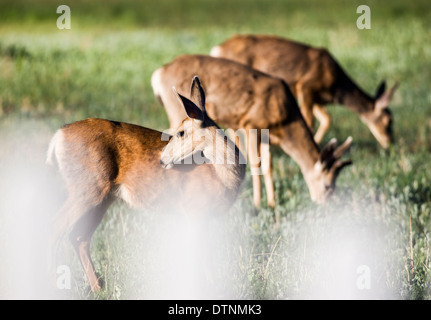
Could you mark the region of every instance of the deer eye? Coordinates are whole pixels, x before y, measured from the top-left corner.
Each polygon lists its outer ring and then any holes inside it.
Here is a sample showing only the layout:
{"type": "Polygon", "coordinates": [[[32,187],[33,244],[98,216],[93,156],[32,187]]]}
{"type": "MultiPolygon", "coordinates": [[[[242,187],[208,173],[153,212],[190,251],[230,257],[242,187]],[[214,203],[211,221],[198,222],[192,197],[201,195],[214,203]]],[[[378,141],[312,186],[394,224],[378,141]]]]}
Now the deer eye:
{"type": "Polygon", "coordinates": [[[177,132],[177,137],[180,138],[184,136],[184,131],[181,131],[177,132]]]}

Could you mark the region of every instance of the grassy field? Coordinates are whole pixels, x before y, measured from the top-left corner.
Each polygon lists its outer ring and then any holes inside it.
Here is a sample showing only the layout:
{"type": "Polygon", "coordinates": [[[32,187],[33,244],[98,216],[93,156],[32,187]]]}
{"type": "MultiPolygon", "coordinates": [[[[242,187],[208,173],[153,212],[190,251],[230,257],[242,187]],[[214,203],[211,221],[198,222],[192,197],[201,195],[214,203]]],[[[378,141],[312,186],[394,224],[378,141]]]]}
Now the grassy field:
{"type": "Polygon", "coordinates": [[[88,1],[79,0],[70,2],[72,30],[59,30],[56,26],[58,0],[0,2],[0,260],[8,262],[0,264],[0,299],[46,297],[40,275],[44,269],[46,222],[64,200],[60,178],[44,166],[44,159],[50,136],[63,124],[89,117],[99,117],[134,123],[160,130],[169,128],[164,110],[154,98],[149,78],[156,68],[183,53],[208,53],[212,47],[236,33],[270,33],[328,48],[352,78],[367,92],[373,94],[382,78],[390,85],[399,80],[400,86],[391,105],[396,143],[390,151],[384,152],[356,115],[339,106],[329,107],[334,122],[323,143],[334,137],[342,141],[350,134],[355,140],[349,155],[355,164],[343,171],[337,182],[337,192],[332,202],[324,207],[311,203],[307,188],[298,166],[278,149],[274,149],[274,176],[277,199],[276,209],[261,208],[255,216],[252,204],[251,176],[247,174],[241,193],[232,210],[213,222],[213,233],[220,240],[213,247],[215,286],[201,291],[194,289],[196,275],[186,262],[194,260],[182,231],[171,237],[182,223],[180,217],[158,217],[149,212],[134,211],[119,203],[112,206],[94,236],[92,248],[97,271],[105,280],[104,290],[97,294],[91,294],[77,257],[68,243],[64,243],[65,258],[72,271],[72,288],[61,292],[61,297],[72,299],[145,299],[186,298],[282,299],[431,299],[431,89],[431,7],[429,1],[367,1],[371,9],[372,30],[358,30],[356,9],[363,1],[204,0],[88,1]],[[369,285],[361,286],[364,275],[369,275],[369,285]]]}

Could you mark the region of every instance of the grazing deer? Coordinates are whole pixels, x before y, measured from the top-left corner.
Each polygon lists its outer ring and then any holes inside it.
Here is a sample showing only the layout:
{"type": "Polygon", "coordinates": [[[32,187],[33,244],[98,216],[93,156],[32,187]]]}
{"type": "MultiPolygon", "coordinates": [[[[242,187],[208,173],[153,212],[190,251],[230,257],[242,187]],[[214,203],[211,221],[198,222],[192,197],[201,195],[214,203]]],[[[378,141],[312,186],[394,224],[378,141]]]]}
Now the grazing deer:
{"type": "Polygon", "coordinates": [[[388,107],[397,85],[385,92],[385,82],[381,83],[374,97],[368,95],[354,83],[329,52],[325,49],[311,47],[307,45],[274,36],[260,35],[236,35],[211,50],[210,56],[230,59],[247,65],[261,71],[283,79],[288,85],[297,99],[304,118],[309,127],[313,128],[313,117],[317,118],[320,123],[319,127],[314,137],[316,142],[320,143],[330,126],[331,118],[324,105],[335,103],[344,105],[350,110],[359,115],[361,120],[367,125],[371,132],[383,148],[388,148],[393,141],[392,124],[392,116],[388,107]]]}
{"type": "Polygon", "coordinates": [[[268,146],[261,145],[261,140],[256,129],[269,129],[269,139],[271,144],[280,145],[284,152],[293,158],[300,167],[309,189],[312,200],[323,203],[335,188],[335,181],[338,174],[345,165],[351,162],[339,160],[351,144],[351,137],[337,149],[334,139],[320,152],[301,114],[295,99],[284,81],[230,60],[201,55],[182,55],[170,63],[157,69],[153,74],[151,80],[154,93],[165,107],[172,128],[176,127],[184,116],[184,110],[180,108],[170,93],[170,82],[178,88],[184,89],[187,84],[187,79],[193,74],[199,73],[206,93],[206,105],[208,113],[216,122],[230,129],[245,129],[247,135],[249,162],[252,172],[254,205],[259,208],[261,200],[261,186],[260,177],[257,173],[260,166],[268,169],[263,172],[268,206],[275,207],[275,197],[272,177],[271,162],[271,156],[268,146]]]}
{"type": "Polygon", "coordinates": [[[180,212],[193,217],[217,213],[228,210],[236,198],[245,173],[245,160],[241,162],[241,155],[234,143],[227,138],[212,119],[206,114],[204,93],[198,78],[194,76],[191,88],[191,100],[177,93],[172,94],[180,108],[184,109],[185,117],[169,141],[161,132],[130,124],[100,119],[88,119],[67,125],[57,131],[51,141],[48,152],[47,163],[51,164],[56,163],[65,181],[68,193],[68,198],[57,216],[54,227],[55,233],[53,247],[55,255],[60,241],[65,233],[70,230],[70,239],[80,259],[93,291],[101,288],[101,284],[96,274],[90,255],[90,243],[92,235],[108,208],[115,198],[120,198],[132,207],[157,211],[180,212]],[[204,157],[205,161],[199,166],[194,162],[185,165],[184,161],[194,156],[204,157]],[[214,141],[219,141],[224,148],[214,149],[214,141]],[[215,158],[226,158],[225,162],[215,164],[215,158]],[[200,139],[195,139],[196,132],[201,132],[200,139]]]}

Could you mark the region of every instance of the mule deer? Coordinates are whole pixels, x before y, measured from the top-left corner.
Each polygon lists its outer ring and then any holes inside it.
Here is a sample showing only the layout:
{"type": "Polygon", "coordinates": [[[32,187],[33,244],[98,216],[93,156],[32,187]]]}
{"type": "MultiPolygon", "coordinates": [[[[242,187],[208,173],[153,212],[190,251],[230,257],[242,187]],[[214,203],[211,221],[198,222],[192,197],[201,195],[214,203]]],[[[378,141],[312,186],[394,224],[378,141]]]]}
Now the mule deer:
{"type": "Polygon", "coordinates": [[[227,138],[205,111],[204,94],[198,78],[194,76],[191,88],[191,101],[178,93],[171,93],[179,107],[184,110],[185,116],[178,128],[176,134],[167,141],[161,132],[135,125],[119,122],[100,119],[88,119],[67,125],[57,131],[51,141],[48,152],[47,162],[52,165],[55,161],[66,183],[68,197],[56,219],[54,229],[54,255],[64,234],[70,229],[70,239],[79,257],[93,291],[101,288],[101,283],[96,274],[90,255],[90,241],[94,232],[108,208],[115,198],[120,198],[133,208],[175,212],[180,211],[189,216],[201,216],[221,212],[230,208],[237,195],[245,173],[245,161],[241,161],[241,155],[234,143],[227,138]],[[204,156],[206,160],[201,166],[194,163],[184,164],[184,160],[195,155],[204,156]],[[213,160],[218,157],[226,157],[228,161],[218,164],[213,160]],[[204,139],[194,139],[196,131],[202,131],[204,139]],[[223,148],[213,149],[214,141],[221,141],[223,148]]]}
{"type": "Polygon", "coordinates": [[[241,64],[225,59],[221,59],[203,55],[183,55],[166,65],[161,67],[154,72],[151,79],[154,93],[164,106],[167,112],[171,128],[175,128],[184,116],[184,110],[180,108],[170,93],[170,83],[183,90],[190,75],[199,73],[206,93],[206,104],[209,115],[219,124],[234,130],[245,129],[247,135],[249,162],[252,172],[254,196],[254,205],[259,208],[261,200],[261,181],[256,169],[260,165],[269,169],[263,172],[268,206],[274,207],[275,203],[269,147],[261,145],[258,133],[254,129],[269,129],[269,139],[271,144],[280,145],[283,150],[294,159],[301,169],[313,200],[322,204],[334,189],[336,177],[342,168],[351,162],[339,160],[351,144],[351,137],[337,149],[334,139],[320,152],[301,114],[295,99],[283,80],[270,76],[241,64]]]}
{"type": "Polygon", "coordinates": [[[393,142],[392,123],[392,116],[388,106],[397,85],[385,92],[385,81],[380,84],[374,97],[368,95],[360,88],[355,83],[344,71],[334,58],[325,48],[314,48],[310,46],[279,37],[263,35],[236,35],[211,50],[210,56],[227,58],[247,65],[261,71],[283,79],[288,85],[297,99],[303,116],[309,127],[313,129],[313,118],[316,117],[320,123],[319,127],[314,137],[317,143],[321,142],[331,123],[331,119],[325,105],[333,103],[344,105],[349,109],[359,115],[361,120],[366,124],[371,132],[383,148],[387,148],[393,142]]]}

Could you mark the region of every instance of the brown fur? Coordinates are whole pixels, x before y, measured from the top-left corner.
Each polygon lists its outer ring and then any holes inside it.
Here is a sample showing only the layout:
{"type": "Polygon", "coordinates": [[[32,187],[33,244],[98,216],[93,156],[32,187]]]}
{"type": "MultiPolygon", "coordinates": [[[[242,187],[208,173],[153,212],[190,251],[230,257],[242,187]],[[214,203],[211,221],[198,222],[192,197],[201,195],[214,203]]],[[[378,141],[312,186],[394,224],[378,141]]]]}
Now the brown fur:
{"type": "MultiPolygon", "coordinates": [[[[184,214],[190,218],[204,219],[210,215],[219,214],[229,209],[236,198],[245,173],[245,165],[239,163],[239,149],[224,149],[218,152],[228,152],[234,161],[229,164],[173,164],[169,170],[162,166],[162,154],[166,147],[181,141],[172,137],[169,142],[162,140],[163,134],[157,131],[131,124],[101,119],[86,119],[65,126],[54,135],[49,148],[47,162],[53,164],[55,160],[65,181],[68,194],[67,200],[55,219],[53,242],[53,259],[55,260],[58,246],[63,236],[69,231],[69,237],[78,255],[89,280],[92,291],[101,288],[100,280],[97,276],[90,255],[90,244],[92,235],[112,202],[117,198],[122,199],[131,206],[137,208],[177,214],[184,214]]],[[[218,134],[216,124],[208,117],[203,121],[186,117],[196,127],[203,128],[209,136],[218,134]]],[[[178,94],[184,107],[191,108],[196,116],[201,118],[205,111],[204,105],[198,106],[178,94]]],[[[193,79],[192,85],[196,88],[201,88],[198,79],[193,79]]]]}
{"type": "Polygon", "coordinates": [[[279,37],[267,35],[236,35],[213,49],[210,55],[229,59],[245,64],[261,71],[283,79],[289,86],[296,98],[298,98],[302,113],[308,125],[312,128],[313,120],[313,113],[319,120],[321,124],[320,132],[316,133],[316,141],[320,143],[330,124],[330,115],[323,109],[326,104],[342,104],[360,116],[382,146],[386,147],[393,141],[392,128],[392,118],[388,108],[389,102],[396,86],[384,94],[382,92],[373,97],[367,94],[348,76],[330,53],[325,48],[317,48],[279,37]]]}
{"type": "Polygon", "coordinates": [[[164,169],[160,164],[160,155],[167,142],[162,140],[162,133],[154,130],[127,123],[116,122],[100,119],[87,119],[66,126],[61,130],[64,138],[63,147],[66,156],[60,160],[64,169],[61,172],[65,180],[69,192],[79,197],[81,202],[88,203],[95,206],[99,205],[108,194],[117,192],[120,184],[129,190],[134,190],[134,202],[129,204],[136,208],[147,209],[155,209],[163,204],[168,204],[163,199],[169,199],[176,203],[182,203],[185,195],[193,189],[198,190],[204,195],[211,194],[211,198],[206,200],[207,204],[211,204],[214,191],[219,198],[224,193],[223,184],[219,182],[212,165],[204,164],[200,166],[190,165],[175,165],[172,171],[164,169]],[[210,177],[211,186],[201,177],[210,177]]]}
{"type": "MultiPolygon", "coordinates": [[[[184,116],[184,110],[178,106],[170,90],[171,85],[175,86],[179,92],[186,90],[187,80],[196,73],[201,79],[206,95],[207,112],[217,123],[231,129],[270,129],[270,143],[278,145],[298,163],[306,179],[313,198],[318,201],[323,201],[326,196],[323,187],[322,177],[332,187],[335,183],[335,176],[326,172],[315,172],[315,164],[320,160],[319,149],[314,140],[312,135],[303,118],[294,97],[285,82],[244,65],[229,60],[202,55],[181,55],[168,64],[156,70],[152,77],[152,83],[155,94],[163,103],[169,118],[171,127],[175,128],[184,116]]],[[[271,170],[265,174],[265,182],[268,194],[268,204],[274,207],[274,197],[271,170]]],[[[253,176],[255,206],[260,206],[260,182],[259,177],[253,176]]],[[[250,161],[255,161],[250,153],[250,161]]],[[[270,163],[270,159],[261,159],[270,163]]],[[[261,153],[259,144],[257,152],[261,153]]]]}

